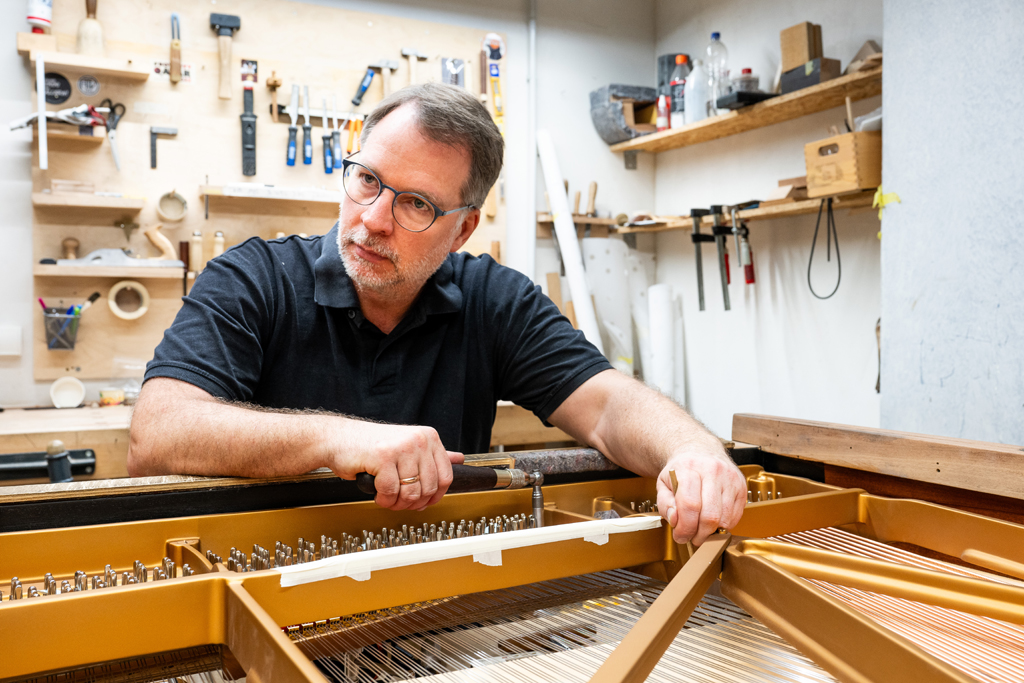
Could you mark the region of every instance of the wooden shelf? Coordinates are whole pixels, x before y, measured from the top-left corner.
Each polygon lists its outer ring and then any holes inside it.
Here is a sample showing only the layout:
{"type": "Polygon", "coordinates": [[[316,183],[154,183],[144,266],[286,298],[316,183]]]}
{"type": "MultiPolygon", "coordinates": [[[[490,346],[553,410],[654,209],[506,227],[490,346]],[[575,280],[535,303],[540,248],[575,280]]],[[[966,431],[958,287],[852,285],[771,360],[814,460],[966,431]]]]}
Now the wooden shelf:
{"type": "Polygon", "coordinates": [[[126,267],[110,266],[63,266],[47,264],[34,264],[33,269],[33,275],[39,277],[78,277],[111,278],[154,279],[173,279],[182,280],[184,273],[181,267],[146,267],[130,266],[126,267]]]}
{"type": "Polygon", "coordinates": [[[857,100],[879,95],[882,88],[882,66],[875,69],[836,78],[821,84],[769,99],[760,103],[678,128],[643,136],[610,146],[612,152],[637,151],[660,152],[706,142],[783,122],[843,105],[846,97],[857,100]]]}
{"type": "MultiPolygon", "coordinates": [[[[107,139],[107,130],[101,126],[90,127],[93,135],[83,134],[78,126],[50,121],[46,122],[48,144],[52,146],[56,143],[69,143],[68,147],[83,149],[100,146],[107,139]]],[[[33,139],[38,140],[38,127],[33,124],[33,139]]]]}
{"type": "Polygon", "coordinates": [[[32,197],[33,206],[49,208],[102,209],[111,209],[129,211],[137,214],[143,207],[146,199],[138,197],[110,197],[81,192],[52,193],[40,192],[33,192],[32,197]]]}
{"type": "MultiPolygon", "coordinates": [[[[818,213],[822,198],[815,198],[761,208],[756,208],[739,211],[736,215],[744,221],[750,222],[818,213]]],[[[635,233],[653,233],[677,230],[692,230],[692,219],[688,216],[660,216],[665,221],[658,225],[638,227],[624,227],[612,228],[616,232],[624,234],[635,233]]],[[[852,209],[870,207],[875,193],[873,190],[835,198],[833,204],[833,210],[852,209]]],[[[714,222],[711,216],[704,216],[701,221],[702,227],[711,227],[714,222]]],[[[723,215],[722,224],[731,225],[731,217],[728,213],[723,215]]]]}
{"type": "Polygon", "coordinates": [[[245,183],[232,186],[199,185],[199,197],[209,197],[211,212],[253,214],[267,214],[286,215],[294,217],[337,217],[338,208],[344,197],[343,192],[317,189],[253,186],[248,188],[245,183]]]}
{"type": "Polygon", "coordinates": [[[136,58],[91,56],[65,52],[47,51],[34,49],[29,52],[32,64],[41,58],[46,65],[47,70],[60,69],[62,73],[80,75],[86,74],[101,78],[105,77],[138,82],[146,81],[150,77],[151,67],[143,65],[143,60],[136,58]]]}
{"type": "MultiPolygon", "coordinates": [[[[601,225],[616,226],[617,222],[615,218],[607,218],[593,217],[582,214],[573,214],[573,220],[576,225],[601,225]]],[[[537,222],[550,224],[555,221],[551,213],[537,213],[537,222]]]]}

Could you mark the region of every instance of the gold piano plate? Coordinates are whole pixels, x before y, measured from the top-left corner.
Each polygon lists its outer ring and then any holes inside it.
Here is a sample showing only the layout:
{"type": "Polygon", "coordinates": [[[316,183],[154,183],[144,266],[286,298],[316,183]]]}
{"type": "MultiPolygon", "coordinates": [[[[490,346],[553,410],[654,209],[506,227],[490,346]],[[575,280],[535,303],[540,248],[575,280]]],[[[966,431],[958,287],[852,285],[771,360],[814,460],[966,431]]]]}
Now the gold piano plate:
{"type": "MultiPolygon", "coordinates": [[[[368,654],[356,652],[374,624],[382,627],[373,647],[408,660],[377,673],[442,673],[444,659],[430,654],[439,670],[415,666],[430,659],[423,648],[438,641],[439,614],[459,615],[464,640],[500,632],[475,664],[446,672],[450,680],[533,680],[583,680],[602,681],[683,680],[684,655],[707,648],[702,660],[726,667],[748,655],[761,663],[791,661],[805,680],[964,681],[1012,672],[1024,653],[1024,527],[919,501],[891,499],[744,466],[751,503],[733,534],[716,534],[692,555],[671,540],[667,526],[610,535],[600,544],[581,538],[503,549],[498,567],[463,556],[374,570],[366,581],[344,576],[283,587],[279,568],[234,571],[206,556],[250,555],[249,548],[275,549],[287,539],[315,539],[311,560],[321,559],[323,538],[367,540],[363,530],[415,528],[424,524],[513,517],[532,511],[529,489],[450,495],[424,513],[386,511],[362,502],[0,534],[0,630],[4,635],[0,680],[105,680],[161,680],[207,667],[212,675],[268,681],[346,680],[336,658],[351,656],[352,667],[366,666],[368,654]],[[175,578],[61,593],[58,586],[80,571],[89,576],[138,576],[136,562],[170,569],[175,578]],[[503,595],[524,595],[558,585],[570,587],[535,609],[518,597],[505,612],[485,609],[503,595]],[[9,601],[8,585],[17,575],[24,591],[56,592],[9,601]],[[615,585],[588,597],[578,592],[601,577],[615,585]],[[954,626],[971,632],[952,647],[942,645],[954,626]],[[408,627],[411,613],[424,620],[419,630],[408,627]],[[117,679],[113,670],[147,672],[117,679]],[[556,624],[547,623],[555,612],[566,616],[556,624]],[[184,564],[195,574],[180,576],[184,564]]],[[[545,486],[545,526],[556,527],[603,518],[651,518],[650,501],[656,498],[652,479],[624,478],[545,486]]],[[[773,665],[757,674],[746,663],[733,675],[736,680],[794,680],[773,665]]],[[[504,531],[497,536],[529,535],[529,529],[504,531]]]]}

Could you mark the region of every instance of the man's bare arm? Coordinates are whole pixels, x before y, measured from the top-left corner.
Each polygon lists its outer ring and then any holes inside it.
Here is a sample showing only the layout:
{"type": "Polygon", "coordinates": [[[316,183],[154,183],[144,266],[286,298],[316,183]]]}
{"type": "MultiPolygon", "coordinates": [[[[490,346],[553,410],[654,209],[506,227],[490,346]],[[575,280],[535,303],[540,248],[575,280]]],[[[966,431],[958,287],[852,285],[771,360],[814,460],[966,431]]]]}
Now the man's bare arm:
{"type": "Polygon", "coordinates": [[[659,509],[674,529],[674,537],[679,542],[690,540],[699,545],[719,527],[732,528],[740,519],[746,500],[746,484],[743,476],[732,462],[719,440],[683,409],[666,397],[618,371],[608,370],[589,379],[567,398],[548,420],[578,440],[599,450],[619,465],[644,476],[657,477],[659,509]],[[679,484],[677,493],[673,497],[669,471],[675,470],[679,484]]]}
{"type": "Polygon", "coordinates": [[[451,482],[451,462],[461,462],[461,455],[446,452],[434,428],[380,424],[332,414],[274,412],[223,402],[189,383],[167,378],[154,378],[145,383],[132,416],[127,467],[132,476],[179,474],[266,477],[297,475],[327,466],[339,476],[350,480],[363,471],[376,475],[377,503],[390,509],[423,508],[440,500],[451,482]],[[419,477],[418,483],[401,485],[399,478],[419,477]]]}

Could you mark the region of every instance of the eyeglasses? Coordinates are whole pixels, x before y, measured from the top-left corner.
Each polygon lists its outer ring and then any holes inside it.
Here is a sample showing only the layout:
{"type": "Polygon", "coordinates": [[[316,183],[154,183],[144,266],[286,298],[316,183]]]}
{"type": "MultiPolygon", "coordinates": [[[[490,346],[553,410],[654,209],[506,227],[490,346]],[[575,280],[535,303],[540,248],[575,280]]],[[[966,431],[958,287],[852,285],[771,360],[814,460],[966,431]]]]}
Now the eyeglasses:
{"type": "Polygon", "coordinates": [[[411,232],[423,232],[433,225],[437,219],[466,209],[477,208],[469,204],[446,212],[421,195],[411,192],[402,192],[384,184],[372,170],[354,161],[343,159],[343,186],[348,197],[357,204],[365,206],[373,204],[383,193],[385,189],[390,190],[395,194],[392,204],[392,213],[397,223],[403,228],[411,232]]]}

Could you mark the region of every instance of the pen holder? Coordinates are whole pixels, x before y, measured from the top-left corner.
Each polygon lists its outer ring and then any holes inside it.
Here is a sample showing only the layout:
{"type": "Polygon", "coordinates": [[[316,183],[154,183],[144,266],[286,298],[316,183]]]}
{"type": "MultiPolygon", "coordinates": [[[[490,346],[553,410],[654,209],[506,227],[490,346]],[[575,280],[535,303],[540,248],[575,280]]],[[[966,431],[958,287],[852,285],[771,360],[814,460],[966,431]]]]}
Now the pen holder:
{"type": "Polygon", "coordinates": [[[69,314],[58,309],[47,309],[44,313],[44,329],[48,350],[73,350],[75,346],[78,328],[79,328],[80,316],[69,314]]]}

